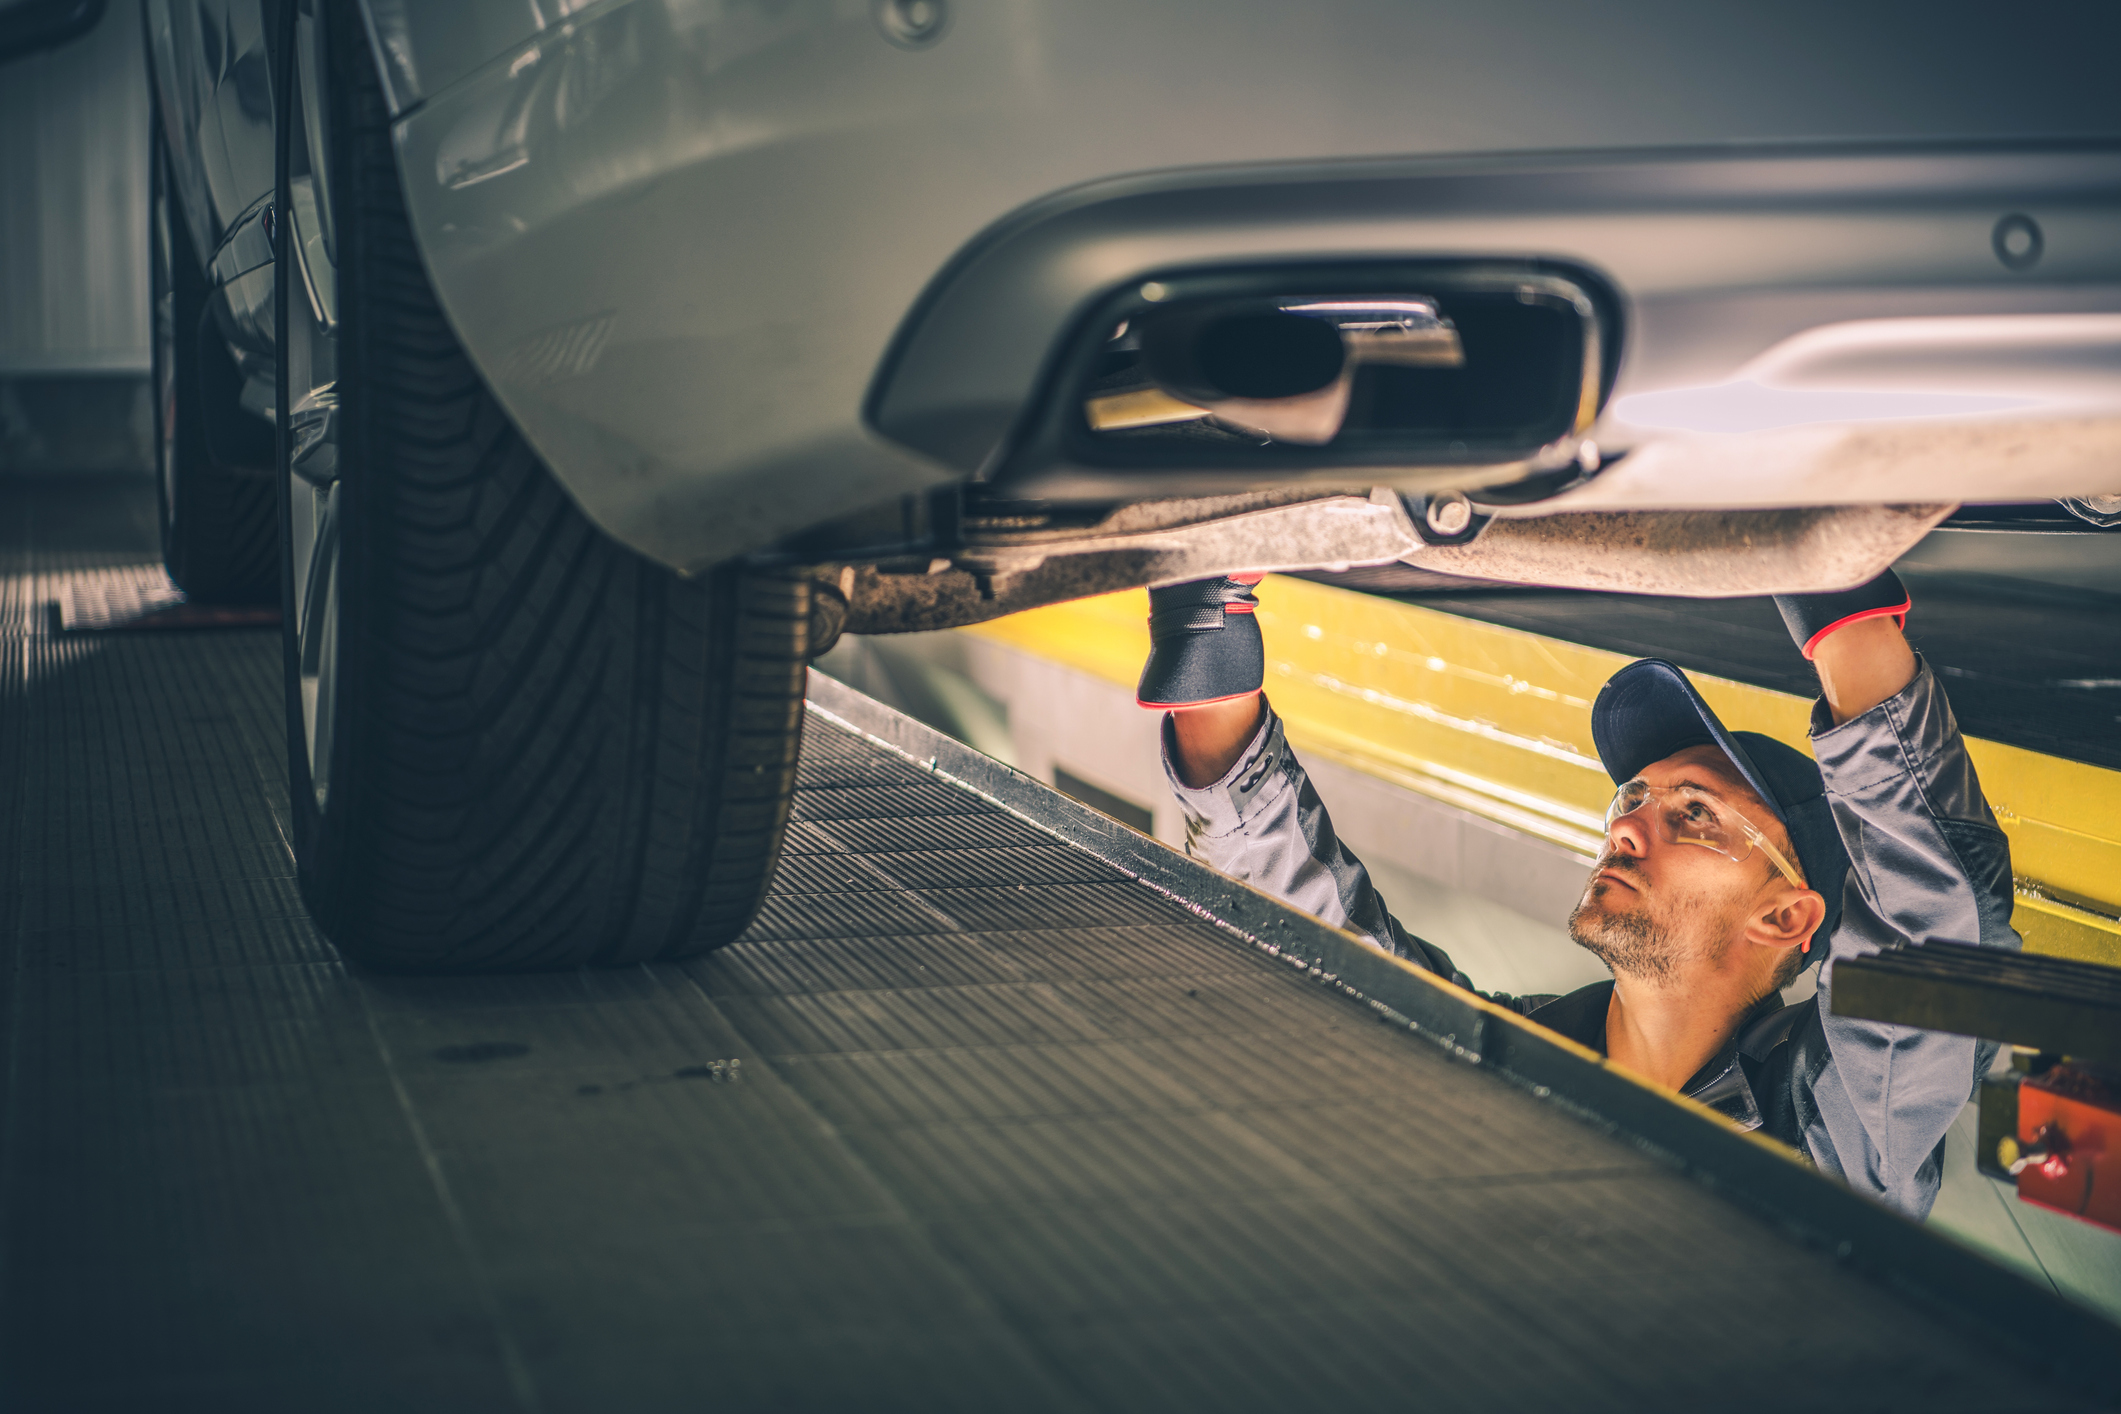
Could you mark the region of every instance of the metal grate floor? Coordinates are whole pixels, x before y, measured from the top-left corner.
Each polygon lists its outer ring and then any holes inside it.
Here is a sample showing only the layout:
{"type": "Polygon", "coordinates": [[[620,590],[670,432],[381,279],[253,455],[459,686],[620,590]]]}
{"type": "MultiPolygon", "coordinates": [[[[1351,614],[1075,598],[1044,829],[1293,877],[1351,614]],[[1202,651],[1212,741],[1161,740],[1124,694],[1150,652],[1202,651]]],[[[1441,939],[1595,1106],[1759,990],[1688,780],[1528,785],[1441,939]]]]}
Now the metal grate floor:
{"type": "Polygon", "coordinates": [[[0,1133],[0,1406],[12,1410],[1290,1409],[2068,1409],[2082,1406],[1960,1329],[1792,1241],[1656,1159],[1317,986],[1148,884],[818,715],[809,722],[797,819],[772,900],[745,941],[689,965],[505,979],[399,979],[349,973],[301,914],[284,839],[277,638],[259,630],[53,638],[32,604],[56,598],[70,566],[38,551],[33,515],[0,565],[0,915],[6,1086],[0,1133]]]}

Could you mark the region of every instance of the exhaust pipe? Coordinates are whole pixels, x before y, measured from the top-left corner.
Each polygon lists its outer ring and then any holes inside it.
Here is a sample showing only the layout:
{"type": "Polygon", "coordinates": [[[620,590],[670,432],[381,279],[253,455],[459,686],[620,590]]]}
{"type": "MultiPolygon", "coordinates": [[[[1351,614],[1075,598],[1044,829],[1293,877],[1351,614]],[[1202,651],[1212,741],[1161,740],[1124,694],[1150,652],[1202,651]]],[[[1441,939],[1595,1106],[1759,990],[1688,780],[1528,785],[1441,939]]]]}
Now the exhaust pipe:
{"type": "Polygon", "coordinates": [[[1094,432],[1212,420],[1228,430],[1263,440],[1318,447],[1332,442],[1346,421],[1356,370],[1366,364],[1446,369],[1462,365],[1465,359],[1456,329],[1425,299],[1343,298],[1275,301],[1222,301],[1150,314],[1114,334],[1114,353],[1139,352],[1137,385],[1100,392],[1085,402],[1085,416],[1094,432]]]}
{"type": "Polygon", "coordinates": [[[1587,459],[1583,438],[1601,408],[1617,338],[1604,310],[1612,299],[1590,276],[1523,262],[1351,261],[1144,275],[1085,310],[1055,351],[1045,383],[982,473],[982,480],[1015,499],[1084,503],[1209,494],[1292,485],[1392,485],[1406,491],[1489,488],[1543,476],[1574,476],[1587,459]]]}

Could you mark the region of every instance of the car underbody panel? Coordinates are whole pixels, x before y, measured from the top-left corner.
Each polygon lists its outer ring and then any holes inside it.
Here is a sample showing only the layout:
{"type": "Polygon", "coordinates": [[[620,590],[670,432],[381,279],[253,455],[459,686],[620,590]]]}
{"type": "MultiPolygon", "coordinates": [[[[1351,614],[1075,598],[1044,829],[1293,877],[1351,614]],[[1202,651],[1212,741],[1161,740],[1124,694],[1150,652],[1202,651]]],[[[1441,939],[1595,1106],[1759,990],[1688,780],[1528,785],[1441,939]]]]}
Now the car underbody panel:
{"type": "Polygon", "coordinates": [[[1430,544],[1401,496],[1385,487],[1368,495],[1202,499],[1131,505],[1092,524],[1048,533],[988,531],[976,520],[966,523],[964,550],[929,562],[828,566],[820,575],[849,599],[848,632],[902,632],[961,626],[1040,606],[1115,590],[1252,570],[1337,569],[1397,562],[1457,577],[1597,590],[1696,597],[1729,597],[1836,590],[1865,581],[1888,567],[1956,508],[1948,503],[1663,512],[1579,512],[1495,521],[1466,543],[1430,544]]]}

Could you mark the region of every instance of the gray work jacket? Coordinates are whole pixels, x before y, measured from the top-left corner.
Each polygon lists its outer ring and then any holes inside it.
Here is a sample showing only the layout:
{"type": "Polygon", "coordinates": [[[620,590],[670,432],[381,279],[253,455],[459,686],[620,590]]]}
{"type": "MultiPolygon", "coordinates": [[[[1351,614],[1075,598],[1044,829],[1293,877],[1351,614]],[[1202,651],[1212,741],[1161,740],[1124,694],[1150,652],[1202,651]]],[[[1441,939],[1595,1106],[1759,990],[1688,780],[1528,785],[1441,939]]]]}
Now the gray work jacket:
{"type": "MultiPolygon", "coordinates": [[[[1955,1035],[1837,1017],[1831,1007],[1832,961],[1936,940],[2017,949],[2008,843],[1987,806],[1950,706],[1929,667],[1920,663],[1915,678],[1897,696],[1837,727],[1823,702],[1814,705],[1811,730],[1832,810],[1851,860],[1840,921],[1830,940],[1818,996],[1788,1007],[1771,995],[1744,1018],[1729,1045],[1684,1087],[1684,1093],[1796,1149],[1822,1170],[1914,1217],[1927,1215],[1941,1179],[1943,1138],[1993,1057],[1995,1044],[1955,1035]]],[[[1165,770],[1187,820],[1188,852],[1211,866],[1472,990],[1473,985],[1442,950],[1406,932],[1386,909],[1362,864],[1337,837],[1328,814],[1272,712],[1229,773],[1208,787],[1187,789],[1171,769],[1168,720],[1165,729],[1165,770]]],[[[1485,995],[1604,1054],[1609,980],[1561,997],[1485,995]]]]}

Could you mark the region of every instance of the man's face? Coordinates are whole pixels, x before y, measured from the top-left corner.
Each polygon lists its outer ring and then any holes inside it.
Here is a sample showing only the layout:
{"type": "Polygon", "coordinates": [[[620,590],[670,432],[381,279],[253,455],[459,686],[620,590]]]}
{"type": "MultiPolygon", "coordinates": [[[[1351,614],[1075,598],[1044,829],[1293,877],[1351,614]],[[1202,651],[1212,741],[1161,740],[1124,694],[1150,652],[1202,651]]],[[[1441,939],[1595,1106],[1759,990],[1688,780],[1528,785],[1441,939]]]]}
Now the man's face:
{"type": "MultiPolygon", "coordinates": [[[[1739,936],[1752,904],[1775,869],[1760,850],[1741,863],[1709,849],[1665,840],[1647,817],[1654,804],[1614,822],[1583,897],[1567,922],[1571,938],[1613,968],[1653,982],[1668,979],[1696,961],[1715,963],[1739,936]]],[[[1717,747],[1708,744],[1687,748],[1641,771],[1640,778],[1652,787],[1691,787],[1710,797],[1719,812],[1741,814],[1786,851],[1785,836],[1771,813],[1717,747]]]]}

